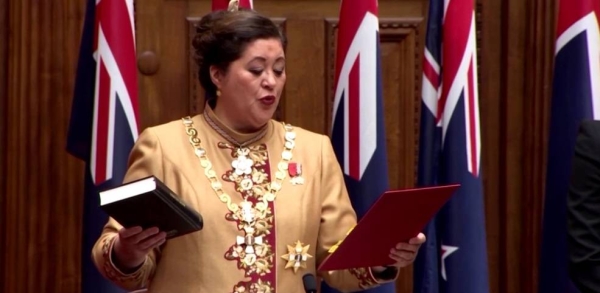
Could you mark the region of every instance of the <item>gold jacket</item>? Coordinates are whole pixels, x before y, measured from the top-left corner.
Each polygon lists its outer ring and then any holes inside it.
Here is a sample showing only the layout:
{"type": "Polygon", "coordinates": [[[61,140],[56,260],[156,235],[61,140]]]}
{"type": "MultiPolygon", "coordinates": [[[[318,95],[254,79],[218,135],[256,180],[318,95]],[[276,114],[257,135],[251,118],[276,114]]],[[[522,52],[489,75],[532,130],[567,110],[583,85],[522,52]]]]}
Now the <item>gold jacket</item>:
{"type": "MultiPolygon", "coordinates": [[[[128,182],[151,175],[156,176],[177,194],[181,199],[200,213],[204,221],[204,228],[200,231],[171,239],[150,253],[141,267],[131,274],[124,274],[115,266],[110,257],[115,237],[122,226],[110,218],[92,251],[93,260],[103,275],[125,289],[131,290],[146,288],[152,293],[245,292],[304,293],[302,276],[307,273],[317,274],[316,267],[328,254],[329,249],[342,239],[356,223],[356,216],[349,199],[341,170],[328,137],[296,127],[290,127],[273,120],[267,124],[264,137],[252,144],[245,158],[253,160],[251,169],[239,162],[237,169],[231,166],[237,155],[236,146],[227,142],[215,128],[239,141],[245,141],[257,135],[238,133],[229,129],[208,109],[209,121],[202,114],[189,119],[193,125],[184,125],[182,119],[143,130],[130,154],[129,167],[124,181],[128,182]],[[252,226],[247,224],[242,203],[245,195],[249,203],[258,199],[264,206],[253,211],[252,226]],[[204,160],[208,159],[215,175],[211,180],[228,195],[218,197],[197,154],[205,154],[204,160]],[[203,153],[190,143],[191,128],[197,130],[198,148],[205,149],[203,153]],[[232,213],[232,206],[237,204],[238,210],[232,213]],[[280,186],[273,185],[271,181],[280,182],[280,186]],[[231,200],[228,208],[227,197],[231,200]]],[[[368,268],[329,272],[318,272],[318,276],[331,286],[341,291],[355,291],[395,280],[377,280],[368,268]]]]}

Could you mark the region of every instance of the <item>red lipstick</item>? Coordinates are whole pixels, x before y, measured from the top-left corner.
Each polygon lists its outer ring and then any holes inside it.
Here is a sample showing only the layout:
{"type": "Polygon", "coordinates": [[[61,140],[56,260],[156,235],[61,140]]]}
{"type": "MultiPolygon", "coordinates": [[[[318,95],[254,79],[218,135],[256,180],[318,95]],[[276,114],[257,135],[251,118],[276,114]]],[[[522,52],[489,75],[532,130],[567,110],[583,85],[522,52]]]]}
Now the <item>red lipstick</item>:
{"type": "Polygon", "coordinates": [[[260,99],[260,102],[265,105],[269,106],[273,104],[276,101],[275,96],[269,95],[271,96],[266,96],[260,99]]]}

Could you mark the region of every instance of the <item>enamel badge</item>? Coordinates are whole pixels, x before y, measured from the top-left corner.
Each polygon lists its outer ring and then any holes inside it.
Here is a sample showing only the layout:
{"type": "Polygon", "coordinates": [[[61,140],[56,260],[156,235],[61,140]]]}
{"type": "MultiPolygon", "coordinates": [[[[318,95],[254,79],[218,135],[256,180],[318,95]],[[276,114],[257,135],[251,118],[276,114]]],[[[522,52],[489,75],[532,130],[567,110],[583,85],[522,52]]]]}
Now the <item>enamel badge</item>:
{"type": "Polygon", "coordinates": [[[302,176],[302,167],[301,163],[294,162],[290,162],[288,168],[289,175],[291,179],[290,180],[293,185],[299,185],[304,184],[304,179],[302,176]]]}

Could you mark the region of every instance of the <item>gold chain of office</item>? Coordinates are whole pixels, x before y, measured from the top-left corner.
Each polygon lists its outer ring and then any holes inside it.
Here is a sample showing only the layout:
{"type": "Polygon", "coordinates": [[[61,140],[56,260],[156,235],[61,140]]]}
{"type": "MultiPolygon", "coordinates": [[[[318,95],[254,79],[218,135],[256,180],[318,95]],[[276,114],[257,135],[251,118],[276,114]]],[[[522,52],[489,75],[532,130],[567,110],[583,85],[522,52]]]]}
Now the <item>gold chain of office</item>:
{"type": "MultiPolygon", "coordinates": [[[[212,168],[212,163],[208,158],[205,150],[201,145],[201,141],[198,137],[198,130],[193,126],[193,122],[189,116],[182,118],[190,144],[193,146],[195,154],[200,159],[200,164],[205,170],[205,174],[210,182],[212,188],[221,201],[226,204],[228,208],[233,214],[240,210],[240,206],[232,201],[231,196],[222,189],[223,184],[219,180],[215,172],[212,168]]],[[[295,133],[292,126],[288,124],[283,124],[286,131],[285,136],[284,150],[282,151],[281,160],[278,164],[278,169],[275,174],[275,180],[271,180],[268,191],[264,195],[260,197],[258,202],[255,208],[262,212],[268,208],[268,202],[274,201],[276,197],[276,193],[281,189],[283,180],[285,179],[288,169],[290,160],[292,159],[292,151],[295,145],[295,133]]]]}

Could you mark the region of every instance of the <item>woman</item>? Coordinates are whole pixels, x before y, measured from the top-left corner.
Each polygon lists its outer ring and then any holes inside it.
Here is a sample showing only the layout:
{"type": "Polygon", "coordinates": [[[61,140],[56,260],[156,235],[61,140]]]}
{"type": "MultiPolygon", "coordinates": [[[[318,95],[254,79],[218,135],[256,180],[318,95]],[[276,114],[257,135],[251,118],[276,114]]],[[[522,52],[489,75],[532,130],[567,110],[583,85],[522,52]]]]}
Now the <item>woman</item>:
{"type": "MultiPolygon", "coordinates": [[[[130,156],[130,166],[125,179],[126,183],[153,174],[203,215],[205,225],[202,231],[165,241],[165,233],[153,228],[143,231],[138,227],[126,229],[110,218],[93,250],[94,261],[103,275],[126,289],[149,288],[149,292],[303,292],[302,275],[316,272],[316,267],[327,255],[329,249],[339,241],[357,221],[348,196],[341,171],[328,137],[270,120],[276,109],[286,80],[284,46],[286,40],[272,21],[251,11],[234,10],[210,13],[200,21],[194,43],[199,65],[199,81],[210,98],[203,114],[147,129],[141,134],[130,156]]],[[[420,245],[426,240],[421,234],[408,242],[391,249],[390,257],[398,262],[392,267],[361,268],[319,274],[329,285],[343,291],[356,290],[395,280],[399,268],[411,264],[420,245]]]]}

